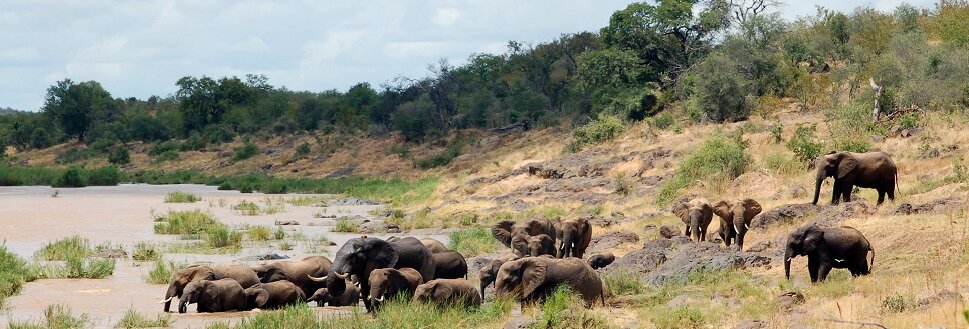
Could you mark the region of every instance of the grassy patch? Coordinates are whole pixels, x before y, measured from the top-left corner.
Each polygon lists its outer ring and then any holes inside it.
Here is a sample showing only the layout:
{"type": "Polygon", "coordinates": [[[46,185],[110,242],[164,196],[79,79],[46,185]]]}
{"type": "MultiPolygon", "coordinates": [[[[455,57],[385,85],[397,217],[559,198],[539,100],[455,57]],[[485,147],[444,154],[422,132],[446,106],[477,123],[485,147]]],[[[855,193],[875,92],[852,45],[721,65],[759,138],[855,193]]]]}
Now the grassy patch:
{"type": "Polygon", "coordinates": [[[800,161],[786,154],[778,152],[766,154],[763,159],[765,167],[775,173],[788,177],[794,176],[806,171],[806,168],[803,161],[800,161]]]}
{"type": "Polygon", "coordinates": [[[145,282],[153,284],[165,284],[169,283],[177,269],[184,267],[184,264],[176,264],[171,261],[166,261],[160,258],[154,261],[153,266],[145,277],[145,282]]]}
{"type": "Polygon", "coordinates": [[[66,169],[60,168],[33,167],[25,166],[13,166],[5,164],[0,164],[0,186],[43,186],[66,187],[101,186],[113,186],[125,179],[124,175],[116,166],[108,166],[89,169],[74,167],[66,169]]]}
{"type": "Polygon", "coordinates": [[[478,255],[497,251],[503,248],[491,234],[489,230],[479,227],[474,228],[464,229],[449,233],[449,249],[456,251],[467,257],[472,257],[478,255]]]}
{"type": "Polygon", "coordinates": [[[149,261],[156,260],[161,258],[161,254],[155,245],[145,242],[140,242],[135,245],[132,254],[132,258],[137,261],[149,261]]]}
{"type": "Polygon", "coordinates": [[[683,162],[676,171],[673,178],[664,183],[656,198],[656,204],[664,206],[675,198],[680,190],[691,186],[698,180],[721,183],[723,185],[745,172],[750,161],[750,157],[746,154],[744,144],[721,136],[716,136],[708,139],[683,162]]]}
{"type": "Polygon", "coordinates": [[[530,328],[608,328],[609,326],[607,321],[603,316],[595,314],[585,308],[583,301],[579,299],[578,295],[570,290],[567,286],[561,285],[551,294],[542,306],[543,311],[541,317],[531,324],[530,328]]]}
{"type": "Polygon", "coordinates": [[[185,211],[169,211],[166,215],[155,218],[154,232],[157,234],[192,234],[190,235],[200,234],[214,227],[224,227],[225,225],[220,222],[210,213],[197,209],[185,211]]]}
{"type": "Polygon", "coordinates": [[[255,216],[259,215],[261,211],[260,207],[254,202],[244,200],[239,203],[233,206],[232,209],[238,211],[241,215],[250,216],[255,216]]]}
{"type": "Polygon", "coordinates": [[[88,258],[77,256],[71,256],[65,260],[64,264],[41,264],[33,265],[31,270],[38,279],[52,279],[77,278],[100,279],[112,275],[116,264],[115,259],[93,258],[88,258]]]}
{"type": "Polygon", "coordinates": [[[645,293],[647,287],[636,273],[624,271],[613,271],[601,276],[603,282],[607,292],[610,296],[635,295],[645,293]]]}
{"type": "Polygon", "coordinates": [[[139,313],[131,307],[130,309],[126,311],[114,328],[147,328],[170,327],[173,321],[170,314],[158,314],[153,318],[139,313]]]}
{"type": "Polygon", "coordinates": [[[220,227],[214,227],[209,229],[203,237],[207,245],[212,248],[219,248],[232,249],[236,250],[241,249],[241,243],[243,236],[241,232],[234,231],[224,226],[220,227]]]}
{"type": "Polygon", "coordinates": [[[351,219],[347,218],[340,218],[332,231],[334,232],[353,233],[359,231],[359,225],[351,219]]]}
{"type": "Polygon", "coordinates": [[[670,310],[654,315],[651,320],[657,329],[697,329],[706,328],[709,321],[704,314],[703,310],[686,305],[682,305],[670,310]]]}
{"type": "Polygon", "coordinates": [[[65,260],[76,257],[88,257],[93,252],[87,239],[75,235],[45,244],[41,249],[36,252],[34,257],[40,259],[49,261],[58,260],[65,260]]]}
{"type": "Polygon", "coordinates": [[[565,147],[565,152],[573,153],[581,150],[584,145],[597,144],[617,137],[623,133],[626,128],[621,119],[614,116],[604,115],[582,126],[578,127],[573,130],[573,141],[565,147]]]}
{"type": "Polygon", "coordinates": [[[259,149],[257,145],[253,142],[247,138],[244,142],[242,146],[233,149],[232,161],[235,162],[243,161],[252,157],[259,153],[259,149]]]}
{"type": "Polygon", "coordinates": [[[326,200],[330,198],[319,196],[300,196],[298,197],[290,198],[285,200],[285,202],[290,204],[294,206],[317,206],[323,204],[326,200]]]}
{"type": "Polygon", "coordinates": [[[90,321],[88,315],[84,314],[76,316],[72,314],[70,308],[65,305],[57,304],[55,305],[50,305],[45,309],[43,321],[35,323],[31,322],[13,322],[9,323],[10,329],[45,328],[51,329],[84,328],[90,321]]]}
{"type": "Polygon", "coordinates": [[[199,196],[194,194],[185,192],[178,191],[174,191],[167,194],[165,198],[165,203],[192,203],[203,200],[199,196]]]}
{"type": "Polygon", "coordinates": [[[272,230],[268,226],[254,225],[249,225],[245,226],[246,234],[250,240],[255,241],[265,241],[269,240],[272,236],[272,230]]]}
{"type": "Polygon", "coordinates": [[[2,306],[5,298],[19,293],[24,283],[35,279],[31,273],[25,260],[13,253],[7,250],[5,244],[0,244],[0,306],[2,306]]]}
{"type": "Polygon", "coordinates": [[[415,166],[421,169],[427,169],[439,167],[447,165],[455,158],[461,154],[461,143],[453,143],[440,152],[433,155],[432,156],[415,161],[415,166]]]}

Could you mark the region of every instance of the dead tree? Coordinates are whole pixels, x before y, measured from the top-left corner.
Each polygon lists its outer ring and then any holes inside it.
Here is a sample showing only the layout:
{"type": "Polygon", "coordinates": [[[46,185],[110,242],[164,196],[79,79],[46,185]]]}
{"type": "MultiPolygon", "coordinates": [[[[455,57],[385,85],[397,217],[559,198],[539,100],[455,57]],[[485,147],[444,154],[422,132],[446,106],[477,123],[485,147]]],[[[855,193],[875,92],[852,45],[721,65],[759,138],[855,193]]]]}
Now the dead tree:
{"type": "Polygon", "coordinates": [[[875,93],[875,101],[873,113],[873,123],[877,123],[880,117],[881,111],[880,98],[881,100],[882,90],[883,88],[875,83],[874,79],[870,77],[869,79],[869,83],[875,93]]]}

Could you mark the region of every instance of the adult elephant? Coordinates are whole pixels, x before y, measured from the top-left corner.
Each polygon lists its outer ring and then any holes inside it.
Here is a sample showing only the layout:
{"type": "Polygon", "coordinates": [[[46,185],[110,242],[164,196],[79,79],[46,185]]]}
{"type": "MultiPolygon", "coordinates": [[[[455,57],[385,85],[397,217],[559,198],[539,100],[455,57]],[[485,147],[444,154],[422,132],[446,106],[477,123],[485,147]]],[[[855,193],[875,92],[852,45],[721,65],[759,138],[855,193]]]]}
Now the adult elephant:
{"type": "Polygon", "coordinates": [[[229,278],[238,282],[243,288],[247,288],[260,282],[255,272],[248,267],[240,265],[220,266],[214,266],[194,265],[179,270],[174,274],[166,292],[165,299],[159,302],[164,304],[164,312],[169,312],[171,300],[177,299],[183,295],[184,289],[189,283],[204,280],[217,280],[225,278],[229,278]]]}
{"type": "Polygon", "coordinates": [[[327,288],[320,288],[311,296],[307,300],[307,302],[316,302],[317,306],[321,307],[325,305],[338,307],[341,306],[356,306],[359,302],[359,291],[356,285],[351,284],[346,286],[344,292],[337,296],[333,296],[329,293],[327,288]]]}
{"type": "Polygon", "coordinates": [[[453,279],[462,278],[466,277],[468,270],[468,266],[465,258],[459,252],[447,250],[449,251],[434,253],[432,255],[435,265],[435,271],[434,278],[453,279]]]}
{"type": "Polygon", "coordinates": [[[705,241],[709,225],[712,221],[713,209],[707,200],[702,198],[697,198],[687,202],[681,203],[674,206],[672,212],[678,216],[686,224],[685,235],[690,236],[695,242],[705,241]]]}
{"type": "Polygon", "coordinates": [[[179,304],[178,309],[179,313],[186,313],[188,304],[198,303],[197,312],[219,312],[248,309],[246,296],[242,287],[237,281],[229,278],[215,280],[202,280],[191,282],[185,286],[183,293],[179,300],[179,304]]]}
{"type": "Polygon", "coordinates": [[[720,219],[720,230],[719,234],[726,246],[730,246],[734,238],[740,250],[742,250],[745,235],[749,228],[750,223],[753,218],[762,211],[762,207],[756,200],[749,199],[735,200],[731,201],[721,200],[713,206],[713,211],[720,219]]]}
{"type": "Polygon", "coordinates": [[[515,236],[525,234],[523,235],[533,236],[541,234],[545,234],[555,239],[557,230],[556,222],[546,219],[532,219],[519,223],[509,220],[502,220],[492,226],[492,235],[506,247],[512,247],[512,240],[515,236]]]}
{"type": "MultiPolygon", "coordinates": [[[[352,274],[358,278],[361,296],[368,311],[372,310],[369,298],[370,287],[368,280],[372,271],[376,269],[387,268],[412,268],[421,274],[422,279],[430,280],[434,278],[435,266],[432,254],[418,239],[411,237],[405,237],[393,242],[388,242],[381,239],[370,237],[362,237],[348,240],[338,251],[330,273],[335,277],[328,282],[329,293],[334,296],[340,296],[345,289],[345,282],[352,274]]],[[[326,278],[313,277],[314,280],[325,280],[326,278]]]]}
{"type": "Polygon", "coordinates": [[[496,294],[503,295],[509,294],[518,296],[522,302],[540,301],[546,298],[559,285],[565,285],[580,294],[588,307],[591,307],[596,298],[603,299],[603,284],[595,271],[583,260],[576,258],[557,259],[546,257],[528,257],[507,262],[500,267],[496,282],[496,294]]]}
{"type": "Polygon", "coordinates": [[[267,283],[284,280],[291,282],[301,289],[304,296],[311,296],[317,289],[327,286],[327,281],[318,281],[311,279],[314,277],[325,277],[331,270],[332,264],[331,260],[324,256],[309,256],[300,260],[278,261],[263,264],[252,267],[262,283],[267,283]]]}
{"type": "Polygon", "coordinates": [[[436,279],[419,285],[415,291],[413,299],[414,302],[430,302],[440,306],[458,305],[466,307],[473,306],[480,306],[482,300],[474,286],[471,282],[465,279],[436,279]]]}
{"type": "MultiPolygon", "coordinates": [[[[418,240],[423,244],[424,244],[427,249],[432,253],[437,253],[441,252],[448,251],[447,247],[441,242],[435,239],[431,238],[423,238],[418,240]]],[[[393,236],[386,239],[387,242],[394,242],[398,241],[403,238],[395,236],[393,236]]]]}
{"type": "Polygon", "coordinates": [[[592,235],[592,229],[590,223],[584,218],[579,218],[561,221],[558,227],[557,234],[559,242],[559,246],[557,254],[557,258],[564,258],[571,257],[582,258],[587,248],[591,241],[592,235]]]}
{"type": "Polygon", "coordinates": [[[831,204],[838,204],[840,198],[846,202],[850,201],[850,197],[853,187],[872,188],[878,191],[878,197],[877,204],[880,205],[884,200],[886,193],[893,202],[895,198],[895,190],[897,178],[897,167],[888,154],[880,151],[863,153],[843,152],[833,152],[819,157],[814,161],[817,169],[816,180],[816,186],[812,204],[817,204],[822,183],[826,177],[835,177],[833,187],[831,204]]]}
{"type": "Polygon", "coordinates": [[[520,234],[512,238],[512,244],[514,252],[520,257],[548,255],[555,257],[557,254],[557,250],[555,244],[554,239],[546,234],[542,234],[531,236],[520,234]]]}
{"type": "Polygon", "coordinates": [[[511,253],[507,253],[500,255],[496,258],[491,260],[483,265],[479,271],[480,291],[482,300],[485,296],[485,289],[490,285],[495,282],[500,267],[505,263],[512,260],[518,259],[521,256],[511,253]]]}
{"type": "Polygon", "coordinates": [[[825,228],[812,224],[797,229],[789,235],[784,259],[786,279],[790,279],[790,268],[792,257],[801,256],[807,256],[809,273],[812,282],[824,281],[832,268],[847,268],[853,276],[865,275],[869,274],[874,261],[874,250],[869,242],[860,231],[848,226],[825,228]],[[869,263],[867,257],[869,251],[873,254],[869,263]]]}
{"type": "Polygon", "coordinates": [[[260,283],[248,288],[244,289],[247,300],[247,304],[248,308],[270,309],[274,309],[289,305],[294,305],[307,300],[306,296],[300,288],[292,282],[283,280],[266,283],[260,283]]]}
{"type": "Polygon", "coordinates": [[[594,269],[602,268],[607,266],[615,261],[615,255],[611,252],[606,252],[604,253],[598,253],[591,255],[587,261],[590,266],[594,269]]]}
{"type": "Polygon", "coordinates": [[[401,295],[406,299],[410,299],[417,287],[424,282],[420,273],[411,268],[394,269],[390,268],[377,269],[372,271],[368,280],[370,287],[369,299],[374,303],[373,307],[378,308],[380,304],[386,299],[395,297],[401,295]]]}

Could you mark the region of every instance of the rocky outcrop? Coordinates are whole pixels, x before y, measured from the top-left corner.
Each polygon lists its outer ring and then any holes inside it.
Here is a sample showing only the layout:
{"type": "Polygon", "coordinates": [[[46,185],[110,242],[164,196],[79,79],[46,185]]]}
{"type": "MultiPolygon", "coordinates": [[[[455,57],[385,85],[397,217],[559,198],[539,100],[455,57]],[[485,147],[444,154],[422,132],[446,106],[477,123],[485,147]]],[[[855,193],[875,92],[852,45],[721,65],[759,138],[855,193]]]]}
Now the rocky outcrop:
{"type": "Polygon", "coordinates": [[[630,271],[642,273],[645,281],[651,284],[660,285],[671,282],[679,282],[687,279],[690,273],[701,271],[717,271],[732,268],[740,269],[752,267],[769,266],[773,260],[774,256],[764,253],[748,252],[739,252],[732,248],[725,248],[718,244],[707,242],[694,243],[686,236],[676,236],[671,239],[659,239],[647,241],[642,249],[630,253],[606,267],[604,271],[630,271]]]}

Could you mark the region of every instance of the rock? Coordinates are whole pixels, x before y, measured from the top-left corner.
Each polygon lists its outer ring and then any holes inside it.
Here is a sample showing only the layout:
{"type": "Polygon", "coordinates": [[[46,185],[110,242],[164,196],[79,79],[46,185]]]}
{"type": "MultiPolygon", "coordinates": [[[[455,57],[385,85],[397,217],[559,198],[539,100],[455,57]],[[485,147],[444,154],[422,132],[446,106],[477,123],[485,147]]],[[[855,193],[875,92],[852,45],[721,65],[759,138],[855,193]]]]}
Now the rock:
{"type": "Polygon", "coordinates": [[[760,242],[749,247],[748,247],[747,251],[750,252],[762,252],[766,251],[772,247],[772,245],[771,241],[762,241],[760,242]]]}
{"type": "Polygon", "coordinates": [[[663,225],[659,227],[659,232],[662,237],[666,239],[670,239],[675,236],[681,235],[681,233],[677,228],[670,225],[663,225]]]}
{"type": "Polygon", "coordinates": [[[281,225],[279,226],[290,225],[300,225],[300,223],[294,220],[276,220],[275,223],[275,225],[281,225]]]}
{"type": "Polygon", "coordinates": [[[772,198],[776,200],[791,199],[805,198],[808,194],[808,190],[803,186],[799,184],[795,184],[777,193],[772,198]]]}
{"type": "Polygon", "coordinates": [[[639,242],[639,237],[635,233],[627,232],[610,232],[600,236],[594,237],[591,241],[588,250],[594,252],[598,252],[624,244],[629,243],[634,243],[639,242]]]}
{"type": "Polygon", "coordinates": [[[666,306],[672,309],[682,306],[688,305],[692,303],[696,302],[697,298],[693,296],[689,295],[679,295],[670,299],[666,304],[666,306]]]}
{"type": "Polygon", "coordinates": [[[367,205],[379,205],[379,203],[375,201],[364,199],[352,197],[347,198],[333,199],[328,201],[326,204],[329,206],[346,206],[367,205]]]}
{"type": "Polygon", "coordinates": [[[401,233],[401,228],[398,226],[400,225],[392,224],[386,224],[385,227],[387,233],[401,233]]]}
{"type": "Polygon", "coordinates": [[[790,222],[810,215],[819,209],[821,207],[808,203],[803,204],[791,204],[779,206],[761,213],[756,216],[752,219],[750,227],[753,228],[766,228],[777,224],[790,222]]]}
{"type": "Polygon", "coordinates": [[[632,271],[644,274],[643,278],[648,283],[658,285],[685,280],[691,273],[699,271],[716,271],[731,268],[740,268],[767,266],[773,260],[765,254],[750,252],[740,252],[733,249],[726,249],[717,244],[709,242],[696,243],[684,236],[677,236],[672,239],[658,239],[645,242],[642,249],[629,253],[603,269],[604,272],[617,271],[632,271]]]}
{"type": "Polygon", "coordinates": [[[915,304],[915,308],[922,310],[926,309],[934,305],[942,302],[951,301],[955,301],[964,302],[963,296],[960,294],[947,289],[939,292],[931,296],[919,299],[915,304]]]}
{"type": "Polygon", "coordinates": [[[893,125],[889,130],[889,135],[893,136],[894,137],[898,136],[904,128],[900,125],[893,125]]]}
{"type": "Polygon", "coordinates": [[[933,212],[939,212],[951,209],[961,208],[965,204],[965,200],[963,200],[951,197],[938,199],[928,203],[915,205],[908,203],[901,204],[894,212],[895,215],[909,215],[933,212]]]}
{"type": "Polygon", "coordinates": [[[768,324],[763,321],[759,320],[746,320],[737,324],[734,328],[735,329],[757,329],[766,328],[768,324]]]}
{"type": "Polygon", "coordinates": [[[795,291],[793,292],[788,292],[778,295],[775,300],[779,306],[783,309],[788,311],[792,310],[794,306],[804,303],[805,299],[804,295],[799,292],[795,291]]]}
{"type": "Polygon", "coordinates": [[[128,253],[123,249],[105,249],[95,253],[93,256],[101,258],[128,258],[128,253]]]}
{"type": "Polygon", "coordinates": [[[342,167],[332,172],[326,176],[324,177],[329,178],[336,178],[348,176],[352,175],[353,172],[355,168],[353,167],[342,167]]]}
{"type": "Polygon", "coordinates": [[[253,255],[244,257],[237,259],[240,261],[256,261],[269,260],[288,259],[288,256],[271,253],[273,254],[257,255],[253,255]]]}
{"type": "Polygon", "coordinates": [[[870,137],[871,141],[877,143],[882,142],[885,140],[885,136],[877,135],[871,135],[870,137]]]}

